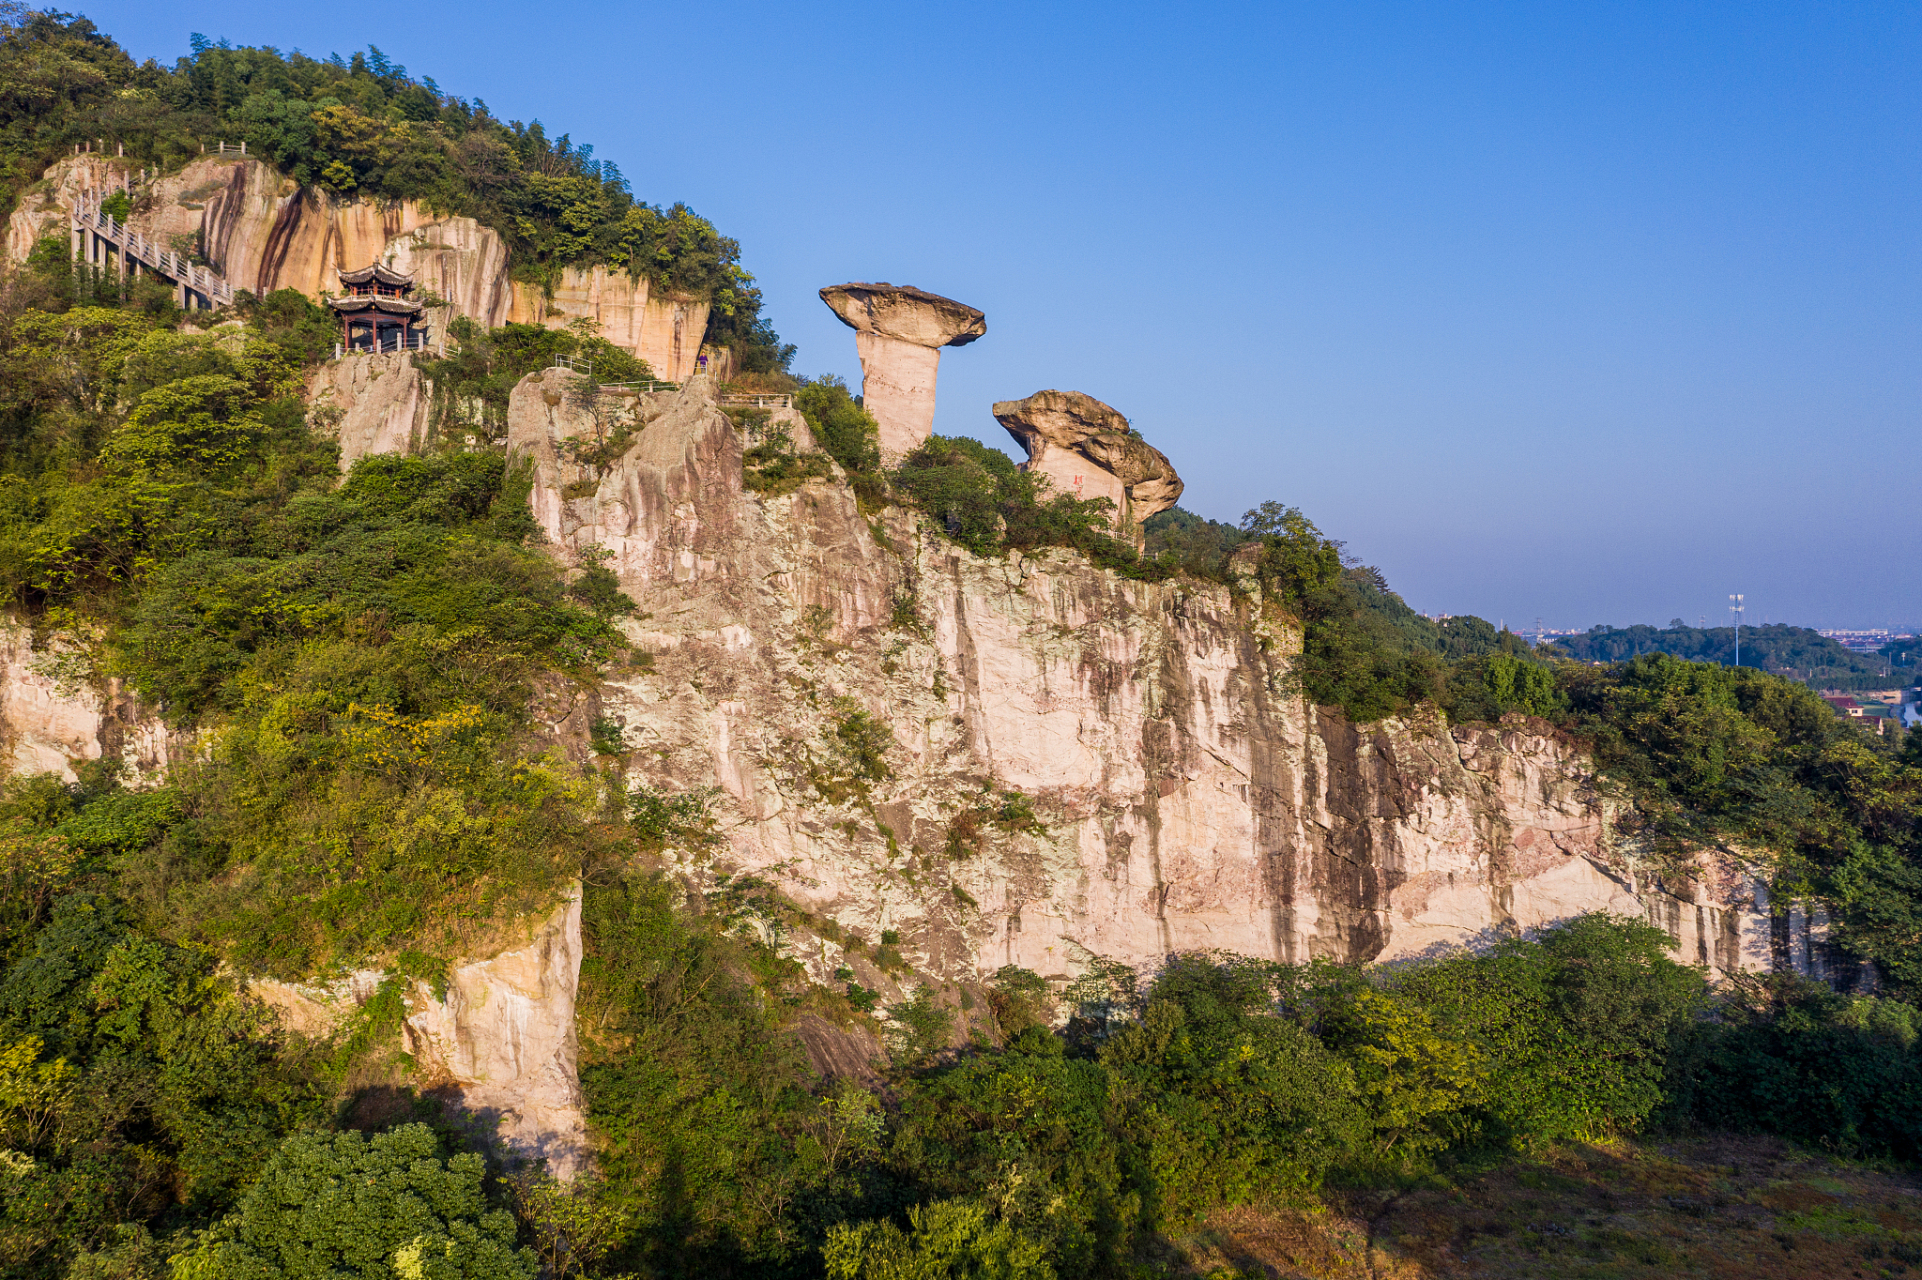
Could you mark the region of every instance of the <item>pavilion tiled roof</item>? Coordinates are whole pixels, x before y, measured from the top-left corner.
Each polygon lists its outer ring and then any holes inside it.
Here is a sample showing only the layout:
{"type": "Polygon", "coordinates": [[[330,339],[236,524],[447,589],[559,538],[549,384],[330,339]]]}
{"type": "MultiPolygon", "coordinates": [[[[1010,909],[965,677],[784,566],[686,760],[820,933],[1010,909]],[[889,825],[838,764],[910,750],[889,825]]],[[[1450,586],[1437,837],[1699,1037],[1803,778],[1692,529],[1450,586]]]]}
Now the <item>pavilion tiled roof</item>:
{"type": "Polygon", "coordinates": [[[340,280],[346,285],[359,285],[375,282],[392,287],[411,287],[413,283],[413,276],[395,271],[378,262],[367,267],[352,271],[342,271],[338,273],[340,280]]]}

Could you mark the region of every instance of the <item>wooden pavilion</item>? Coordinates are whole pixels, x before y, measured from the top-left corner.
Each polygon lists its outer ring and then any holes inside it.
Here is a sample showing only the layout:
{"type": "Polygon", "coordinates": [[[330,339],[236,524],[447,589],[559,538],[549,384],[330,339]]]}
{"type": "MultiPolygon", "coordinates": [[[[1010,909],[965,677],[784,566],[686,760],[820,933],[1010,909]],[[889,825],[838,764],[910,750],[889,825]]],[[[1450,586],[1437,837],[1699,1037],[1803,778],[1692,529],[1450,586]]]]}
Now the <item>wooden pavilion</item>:
{"type": "Polygon", "coordinates": [[[345,351],[389,351],[424,347],[426,334],[422,319],[423,305],[407,297],[414,287],[413,277],[376,263],[360,270],[339,272],[339,277],[348,294],[327,300],[343,321],[342,346],[345,351]]]}

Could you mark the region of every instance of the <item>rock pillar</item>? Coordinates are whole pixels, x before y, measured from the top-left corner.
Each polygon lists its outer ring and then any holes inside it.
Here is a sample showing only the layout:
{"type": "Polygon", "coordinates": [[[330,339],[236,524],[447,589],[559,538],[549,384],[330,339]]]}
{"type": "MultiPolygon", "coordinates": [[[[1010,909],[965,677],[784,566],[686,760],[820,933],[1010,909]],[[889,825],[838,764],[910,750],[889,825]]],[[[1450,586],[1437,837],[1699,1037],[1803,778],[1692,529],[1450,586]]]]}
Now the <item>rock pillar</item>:
{"type": "Polygon", "coordinates": [[[882,455],[894,458],[915,448],[932,433],[937,370],[942,346],[962,346],[985,334],[985,316],[980,310],[917,288],[880,283],[852,283],[820,289],[822,300],[857,333],[857,348],[863,365],[863,405],[877,421],[882,455]]]}

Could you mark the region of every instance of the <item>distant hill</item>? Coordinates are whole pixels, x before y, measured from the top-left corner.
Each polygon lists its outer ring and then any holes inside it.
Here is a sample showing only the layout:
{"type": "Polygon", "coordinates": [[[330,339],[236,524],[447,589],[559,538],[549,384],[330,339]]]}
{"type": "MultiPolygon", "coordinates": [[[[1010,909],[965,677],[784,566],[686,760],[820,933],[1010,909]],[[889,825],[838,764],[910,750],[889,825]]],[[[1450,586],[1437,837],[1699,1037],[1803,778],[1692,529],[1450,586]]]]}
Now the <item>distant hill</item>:
{"type": "MultiPolygon", "coordinates": [[[[1902,670],[1892,672],[1889,658],[1881,654],[1857,654],[1811,629],[1781,624],[1741,628],[1741,664],[1804,681],[1814,687],[1855,690],[1890,687],[1909,674],[1902,670]]],[[[1655,627],[1638,625],[1627,628],[1596,626],[1584,634],[1560,638],[1555,644],[1577,660],[1617,662],[1654,651],[1692,660],[1731,665],[1735,656],[1734,628],[1655,627]]]]}
{"type": "Polygon", "coordinates": [[[1890,663],[1903,678],[1905,683],[1912,683],[1918,674],[1914,669],[1922,659],[1922,638],[1911,637],[1892,641],[1877,650],[1878,655],[1890,663]]]}

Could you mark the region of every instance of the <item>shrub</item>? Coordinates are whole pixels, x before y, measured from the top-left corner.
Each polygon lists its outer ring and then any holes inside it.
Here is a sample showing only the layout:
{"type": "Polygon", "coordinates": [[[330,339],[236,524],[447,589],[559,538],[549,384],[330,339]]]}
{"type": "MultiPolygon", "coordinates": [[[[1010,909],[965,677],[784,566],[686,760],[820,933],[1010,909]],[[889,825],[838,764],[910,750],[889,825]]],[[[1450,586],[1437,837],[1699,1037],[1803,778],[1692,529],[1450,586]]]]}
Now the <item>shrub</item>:
{"type": "Polygon", "coordinates": [[[843,768],[856,782],[877,782],[893,776],[886,762],[886,753],[894,744],[891,729],[870,713],[847,701],[838,711],[833,732],[833,747],[843,768]]]}
{"type": "Polygon", "coordinates": [[[1045,1260],[1045,1246],[993,1218],[979,1203],[952,1199],[909,1209],[909,1234],[885,1220],[832,1226],[823,1253],[829,1280],[873,1280],[880,1277],[927,1280],[1053,1280],[1054,1273],[1045,1260]]]}
{"type": "Polygon", "coordinates": [[[1590,914],[1548,929],[1535,942],[1508,941],[1484,956],[1465,955],[1416,970],[1394,987],[1397,994],[1420,1005],[1443,1027],[1475,1044],[1488,1063],[1485,1109],[1493,1128],[1484,1136],[1500,1142],[1588,1140],[1638,1129],[1661,1104],[1669,1043],[1698,1011],[1706,989],[1701,975],[1670,960],[1668,935],[1641,922],[1590,914]]]}
{"type": "Polygon", "coordinates": [[[665,878],[631,874],[586,886],[579,1023],[583,1034],[581,1080],[588,1118],[604,1138],[599,1157],[608,1192],[607,1207],[631,1221],[632,1230],[612,1246],[612,1270],[682,1266],[696,1272],[739,1270],[745,1259],[790,1260],[796,1251],[788,1199],[815,1185],[826,1169],[803,1159],[795,1143],[817,1111],[806,1089],[808,1071],[798,1044],[778,1032],[793,967],[751,938],[729,934],[715,915],[695,916],[680,909],[686,890],[665,878]]]}
{"type": "Polygon", "coordinates": [[[876,473],[880,465],[877,423],[854,398],[842,380],[832,376],[823,376],[804,384],[794,396],[794,407],[803,415],[817,444],[851,475],[876,473]]]}
{"type": "Polygon", "coordinates": [[[444,1158],[437,1138],[425,1125],[411,1124],[367,1138],[356,1132],[297,1134],[287,1140],[229,1218],[174,1263],[184,1280],[237,1280],[263,1275],[285,1276],[290,1280],[324,1280],[343,1273],[371,1274],[390,1268],[398,1275],[453,1275],[476,1280],[534,1280],[539,1265],[532,1251],[515,1247],[515,1219],[506,1209],[490,1209],[483,1193],[484,1160],[472,1152],[444,1158]]]}
{"type": "Polygon", "coordinates": [[[1889,1156],[1912,1161],[1922,1150],[1922,1056],[1917,1055],[1918,1012],[1908,1004],[1867,996],[1850,997],[1792,975],[1740,978],[1715,1002],[1710,1015],[1691,1024],[1667,1066],[1665,1121],[1688,1128],[1770,1132],[1848,1155],[1889,1156]]]}
{"type": "Polygon", "coordinates": [[[1004,1037],[1012,1038],[1034,1027],[1045,1028],[1051,1023],[1052,993],[1047,981],[1032,971],[1018,966],[1008,965],[997,970],[990,983],[988,998],[990,1008],[1004,1037]]]}

